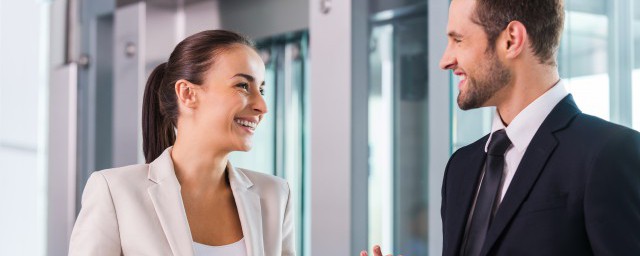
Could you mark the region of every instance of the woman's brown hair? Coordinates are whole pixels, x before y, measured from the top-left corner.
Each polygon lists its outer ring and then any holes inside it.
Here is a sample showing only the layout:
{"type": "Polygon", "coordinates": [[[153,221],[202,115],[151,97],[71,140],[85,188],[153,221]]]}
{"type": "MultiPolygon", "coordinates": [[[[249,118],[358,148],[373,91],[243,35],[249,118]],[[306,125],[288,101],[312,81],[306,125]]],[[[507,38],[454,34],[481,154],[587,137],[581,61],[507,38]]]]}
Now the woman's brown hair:
{"type": "Polygon", "coordinates": [[[167,62],[158,65],[152,72],[147,81],[144,94],[142,116],[143,148],[146,163],[150,163],[155,159],[167,148],[173,145],[176,139],[175,128],[177,124],[178,110],[178,104],[174,86],[178,80],[183,79],[200,86],[204,81],[205,74],[214,63],[218,55],[234,45],[238,44],[253,47],[253,43],[248,39],[234,32],[222,30],[206,30],[188,37],[179,43],[172,52],[167,62]]]}

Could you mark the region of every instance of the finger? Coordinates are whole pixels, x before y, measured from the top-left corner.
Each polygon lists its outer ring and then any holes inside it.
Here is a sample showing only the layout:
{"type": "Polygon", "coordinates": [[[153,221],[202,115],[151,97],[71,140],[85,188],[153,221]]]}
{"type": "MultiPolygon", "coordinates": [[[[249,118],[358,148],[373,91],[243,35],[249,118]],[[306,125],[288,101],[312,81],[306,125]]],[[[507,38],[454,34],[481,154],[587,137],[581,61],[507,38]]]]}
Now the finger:
{"type": "Polygon", "coordinates": [[[360,256],[368,256],[367,252],[363,250],[362,252],[361,250],[360,256]]]}
{"type": "Polygon", "coordinates": [[[375,256],[382,256],[382,254],[380,246],[376,245],[375,245],[373,249],[374,253],[375,256]]]}

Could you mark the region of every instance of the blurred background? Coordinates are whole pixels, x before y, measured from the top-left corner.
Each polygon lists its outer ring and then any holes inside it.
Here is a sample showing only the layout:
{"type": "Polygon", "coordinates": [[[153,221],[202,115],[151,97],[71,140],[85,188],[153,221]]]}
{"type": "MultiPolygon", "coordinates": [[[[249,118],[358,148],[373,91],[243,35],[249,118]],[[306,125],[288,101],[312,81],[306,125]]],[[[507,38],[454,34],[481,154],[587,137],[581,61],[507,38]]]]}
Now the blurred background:
{"type": "MultiPolygon", "coordinates": [[[[441,255],[440,188],[444,167],[452,152],[489,132],[493,109],[484,109],[461,112],[455,103],[457,81],[449,72],[441,71],[437,64],[446,45],[447,0],[23,0],[0,0],[0,216],[0,255],[66,255],[70,232],[80,205],[80,197],[89,174],[97,170],[142,162],[140,125],[142,94],[147,76],[156,65],[166,60],[173,47],[185,37],[204,29],[229,29],[243,33],[254,39],[267,68],[266,99],[270,112],[256,133],[254,150],[247,153],[234,153],[230,159],[235,165],[287,178],[294,192],[298,255],[356,255],[361,250],[380,243],[386,252],[408,255],[441,255]]],[[[640,130],[640,0],[565,0],[566,22],[559,55],[559,71],[583,112],[640,130]]]]}

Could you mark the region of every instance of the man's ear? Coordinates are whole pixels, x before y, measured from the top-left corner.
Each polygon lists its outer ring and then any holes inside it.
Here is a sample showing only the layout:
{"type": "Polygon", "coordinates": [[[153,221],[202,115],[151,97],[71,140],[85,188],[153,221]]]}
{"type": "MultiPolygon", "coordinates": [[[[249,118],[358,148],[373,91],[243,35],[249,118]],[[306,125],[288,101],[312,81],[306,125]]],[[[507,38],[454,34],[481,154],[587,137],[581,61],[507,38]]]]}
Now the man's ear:
{"type": "Polygon", "coordinates": [[[499,48],[498,50],[503,52],[506,59],[514,59],[518,57],[527,47],[528,36],[525,25],[518,21],[511,21],[507,26],[500,36],[500,42],[497,47],[499,48]]]}
{"type": "Polygon", "coordinates": [[[179,105],[184,106],[188,108],[195,108],[198,103],[197,97],[196,86],[188,81],[183,79],[179,79],[175,84],[175,90],[179,104],[179,105]]]}

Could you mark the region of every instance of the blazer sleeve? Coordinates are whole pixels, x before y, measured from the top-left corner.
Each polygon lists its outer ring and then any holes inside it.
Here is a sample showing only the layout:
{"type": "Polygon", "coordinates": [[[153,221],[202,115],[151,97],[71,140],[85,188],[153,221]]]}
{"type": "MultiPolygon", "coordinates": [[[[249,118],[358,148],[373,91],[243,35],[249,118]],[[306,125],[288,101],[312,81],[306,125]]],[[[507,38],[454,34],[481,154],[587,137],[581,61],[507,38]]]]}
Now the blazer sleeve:
{"type": "Polygon", "coordinates": [[[588,237],[595,255],[640,255],[640,133],[628,130],[623,132],[616,133],[601,150],[599,155],[594,159],[585,190],[584,207],[585,221],[588,237]]]}
{"type": "Polygon", "coordinates": [[[99,172],[95,172],[90,176],[84,190],[82,198],[82,207],[71,235],[69,251],[69,255],[99,255],[110,256],[121,255],[121,246],[117,219],[114,205],[109,186],[106,179],[103,174],[99,172]]]}
{"type": "Polygon", "coordinates": [[[294,230],[295,224],[293,217],[293,213],[291,195],[291,191],[288,182],[286,183],[287,199],[285,208],[284,217],[282,227],[282,256],[296,256],[295,249],[295,239],[296,239],[294,230]]]}

